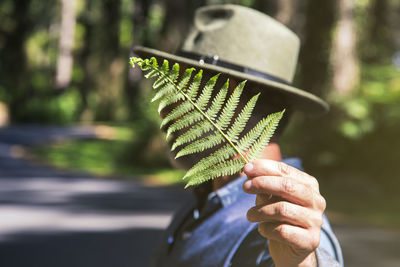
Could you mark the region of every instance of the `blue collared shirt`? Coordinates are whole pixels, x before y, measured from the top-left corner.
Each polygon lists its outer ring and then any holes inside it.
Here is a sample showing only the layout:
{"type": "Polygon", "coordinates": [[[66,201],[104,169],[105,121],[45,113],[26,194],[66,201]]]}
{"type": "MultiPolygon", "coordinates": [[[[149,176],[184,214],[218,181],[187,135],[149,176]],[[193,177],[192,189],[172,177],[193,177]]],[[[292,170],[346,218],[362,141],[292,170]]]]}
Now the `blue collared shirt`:
{"type": "MultiPolygon", "coordinates": [[[[243,191],[242,186],[247,177],[243,176],[236,179],[225,186],[209,194],[204,205],[200,208],[197,203],[179,213],[178,213],[168,230],[167,245],[163,250],[156,266],[231,266],[274,266],[268,250],[268,240],[258,234],[257,224],[247,222],[245,214],[250,207],[254,206],[255,195],[249,195],[243,191]]],[[[325,215],[321,235],[321,239],[317,254],[318,266],[339,266],[344,264],[339,244],[333,232],[325,215]]],[[[282,160],[301,170],[301,160],[294,158],[282,160]]]]}

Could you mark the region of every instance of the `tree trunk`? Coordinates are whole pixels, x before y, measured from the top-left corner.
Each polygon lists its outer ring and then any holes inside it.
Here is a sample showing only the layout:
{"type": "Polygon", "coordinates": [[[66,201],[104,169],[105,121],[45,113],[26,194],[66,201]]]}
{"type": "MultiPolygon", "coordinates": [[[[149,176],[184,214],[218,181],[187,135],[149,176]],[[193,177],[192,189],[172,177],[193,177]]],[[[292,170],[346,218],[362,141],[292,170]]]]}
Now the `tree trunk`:
{"type": "Polygon", "coordinates": [[[123,72],[126,63],[126,59],[122,60],[119,54],[120,47],[119,44],[119,31],[121,0],[102,0],[102,21],[101,28],[99,29],[101,38],[98,40],[100,42],[100,53],[98,61],[99,67],[97,83],[98,91],[95,93],[98,100],[95,120],[113,120],[118,119],[118,114],[123,106],[121,103],[122,99],[122,81],[120,78],[123,72]]]}
{"type": "Polygon", "coordinates": [[[32,28],[32,23],[29,12],[30,0],[19,0],[17,1],[13,1],[13,9],[11,17],[14,18],[14,24],[13,31],[8,33],[0,53],[0,85],[6,89],[8,97],[7,101],[9,105],[10,119],[12,121],[18,118],[18,113],[26,100],[27,100],[32,89],[29,83],[29,73],[27,67],[27,59],[25,51],[25,44],[32,28]]]}
{"type": "Polygon", "coordinates": [[[120,17],[121,13],[120,10],[121,4],[121,0],[104,0],[103,7],[103,13],[104,25],[103,23],[104,34],[103,38],[104,44],[104,51],[112,57],[115,57],[119,55],[119,29],[120,17]]]}
{"type": "Polygon", "coordinates": [[[56,81],[55,79],[57,89],[64,89],[70,84],[72,72],[73,62],[73,57],[72,52],[74,43],[74,39],[76,20],[75,14],[76,0],[61,0],[62,4],[62,11],[60,32],[59,47],[59,53],[57,65],[56,76],[56,81]]]}
{"type": "Polygon", "coordinates": [[[354,16],[355,0],[340,0],[338,3],[339,17],[333,45],[333,89],[341,95],[349,95],[359,82],[359,69],[356,48],[356,35],[354,23],[354,16]]]}
{"type": "MultiPolygon", "coordinates": [[[[132,33],[133,35],[133,42],[131,51],[130,56],[138,56],[133,54],[133,46],[138,45],[149,47],[150,45],[148,34],[148,19],[151,1],[147,0],[134,0],[134,12],[132,13],[133,29],[132,33]]],[[[126,100],[129,110],[129,119],[134,120],[139,118],[138,102],[139,90],[139,82],[142,78],[141,70],[137,68],[133,68],[129,67],[126,73],[125,88],[126,100]]]]}
{"type": "Polygon", "coordinates": [[[188,8],[188,2],[185,0],[164,0],[165,16],[163,26],[161,33],[160,44],[162,44],[162,47],[157,47],[163,50],[173,53],[176,52],[178,47],[181,42],[184,35],[187,31],[189,26],[193,20],[186,11],[188,8]]]}
{"type": "Polygon", "coordinates": [[[367,31],[367,40],[366,40],[369,44],[364,51],[364,56],[363,58],[370,62],[381,62],[391,56],[393,52],[393,47],[392,42],[390,39],[389,16],[389,6],[387,0],[372,0],[369,9],[367,31]]]}
{"type": "Polygon", "coordinates": [[[295,8],[294,6],[296,3],[295,1],[289,0],[279,0],[277,3],[277,12],[275,16],[276,19],[280,22],[285,25],[290,25],[293,17],[295,8]]]}
{"type": "Polygon", "coordinates": [[[78,87],[81,99],[81,105],[79,109],[79,116],[81,120],[88,121],[92,120],[93,115],[88,107],[88,95],[91,89],[94,89],[94,77],[90,62],[93,50],[93,41],[94,23],[90,15],[92,11],[93,5],[93,0],[87,0],[85,4],[85,10],[79,20],[82,24],[84,28],[83,45],[82,50],[80,51],[78,59],[81,66],[84,74],[81,82],[78,87]]]}
{"type": "Polygon", "coordinates": [[[299,86],[305,90],[320,96],[325,94],[329,79],[330,54],[331,48],[332,38],[331,34],[335,18],[335,0],[327,0],[323,1],[319,0],[309,0],[306,9],[306,21],[304,29],[304,38],[302,47],[300,52],[299,81],[299,86]]]}

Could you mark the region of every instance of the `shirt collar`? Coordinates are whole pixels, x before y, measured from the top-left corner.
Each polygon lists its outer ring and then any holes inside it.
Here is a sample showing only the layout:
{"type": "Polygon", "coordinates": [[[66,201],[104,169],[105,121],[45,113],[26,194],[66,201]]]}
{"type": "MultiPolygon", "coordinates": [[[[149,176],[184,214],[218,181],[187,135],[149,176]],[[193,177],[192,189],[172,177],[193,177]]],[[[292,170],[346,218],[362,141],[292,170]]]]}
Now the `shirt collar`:
{"type": "Polygon", "coordinates": [[[225,186],[215,191],[210,193],[208,196],[208,201],[206,202],[212,202],[216,203],[216,202],[220,203],[223,207],[225,207],[236,201],[241,195],[245,194],[243,190],[242,189],[243,184],[247,178],[246,176],[242,176],[232,181],[225,186]]]}

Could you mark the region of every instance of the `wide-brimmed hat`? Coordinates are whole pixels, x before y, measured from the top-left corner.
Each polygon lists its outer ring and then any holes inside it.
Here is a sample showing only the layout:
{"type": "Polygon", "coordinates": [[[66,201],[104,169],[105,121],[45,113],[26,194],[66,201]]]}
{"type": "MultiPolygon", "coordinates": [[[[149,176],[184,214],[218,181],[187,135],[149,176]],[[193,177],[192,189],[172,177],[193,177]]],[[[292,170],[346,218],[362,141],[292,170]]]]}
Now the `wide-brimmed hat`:
{"type": "Polygon", "coordinates": [[[221,73],[243,80],[247,80],[260,86],[263,90],[284,95],[292,107],[311,113],[322,113],[328,110],[328,104],[320,98],[306,91],[291,86],[295,72],[300,44],[299,38],[289,29],[269,16],[260,12],[246,7],[235,5],[212,5],[200,8],[195,13],[193,26],[184,41],[180,50],[176,54],[172,54],[153,49],[138,46],[134,48],[134,52],[143,57],[151,57],[164,58],[170,61],[189,65],[214,72],[221,73]]]}

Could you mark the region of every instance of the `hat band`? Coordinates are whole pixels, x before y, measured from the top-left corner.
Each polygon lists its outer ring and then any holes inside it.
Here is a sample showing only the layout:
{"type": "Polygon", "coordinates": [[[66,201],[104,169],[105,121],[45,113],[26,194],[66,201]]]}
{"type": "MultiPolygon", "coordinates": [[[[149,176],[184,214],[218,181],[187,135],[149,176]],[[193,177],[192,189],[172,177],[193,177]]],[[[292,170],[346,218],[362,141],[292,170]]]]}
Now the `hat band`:
{"type": "Polygon", "coordinates": [[[209,64],[241,72],[254,76],[268,80],[284,84],[289,86],[289,83],[282,79],[277,77],[270,74],[264,73],[254,69],[227,62],[219,59],[218,55],[201,55],[196,53],[183,51],[181,50],[176,55],[188,58],[198,61],[201,66],[206,63],[209,64]]]}

